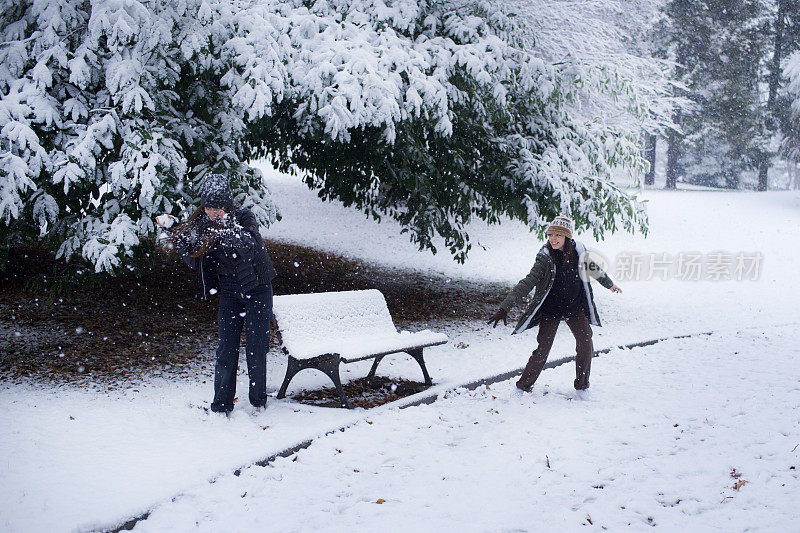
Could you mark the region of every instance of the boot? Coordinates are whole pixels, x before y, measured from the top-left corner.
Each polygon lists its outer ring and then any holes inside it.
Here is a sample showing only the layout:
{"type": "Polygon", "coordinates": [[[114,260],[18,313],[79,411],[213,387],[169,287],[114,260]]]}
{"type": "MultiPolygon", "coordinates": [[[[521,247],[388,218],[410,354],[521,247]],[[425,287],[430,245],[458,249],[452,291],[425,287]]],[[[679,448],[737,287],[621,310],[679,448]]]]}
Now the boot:
{"type": "Polygon", "coordinates": [[[592,351],[587,354],[580,354],[576,356],[576,378],[574,381],[574,388],[577,390],[585,390],[589,388],[589,379],[592,356],[592,351]]]}
{"type": "Polygon", "coordinates": [[[581,380],[576,378],[574,381],[574,388],[579,391],[588,389],[589,387],[589,382],[587,377],[585,380],[581,380]]]}
{"type": "Polygon", "coordinates": [[[519,379],[516,383],[516,387],[526,392],[530,392],[534,383],[537,379],[543,368],[546,360],[539,356],[538,350],[534,350],[519,379]]]}

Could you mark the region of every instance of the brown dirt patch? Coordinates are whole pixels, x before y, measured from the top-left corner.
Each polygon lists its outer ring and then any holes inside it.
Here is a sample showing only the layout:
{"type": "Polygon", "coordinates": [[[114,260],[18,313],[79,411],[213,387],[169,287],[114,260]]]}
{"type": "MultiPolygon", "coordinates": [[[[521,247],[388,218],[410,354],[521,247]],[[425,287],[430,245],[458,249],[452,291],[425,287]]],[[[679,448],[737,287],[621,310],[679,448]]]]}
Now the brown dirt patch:
{"type": "MultiPolygon", "coordinates": [[[[353,380],[343,385],[344,390],[351,407],[372,408],[423,391],[428,388],[424,383],[396,378],[392,379],[379,376],[370,379],[366,377],[353,380]]],[[[292,399],[301,403],[319,406],[340,408],[341,405],[337,391],[334,386],[322,389],[309,391],[304,390],[293,395],[292,399]]]]}
{"type": "MultiPolygon", "coordinates": [[[[28,248],[11,250],[9,266],[0,276],[0,379],[17,380],[22,378],[76,384],[97,388],[113,387],[159,375],[190,377],[210,375],[216,341],[217,300],[200,300],[196,274],[179,259],[155,253],[145,259],[145,265],[134,274],[113,277],[90,275],[91,269],[79,261],[64,263],[43,250],[28,248]]],[[[417,272],[381,267],[296,245],[266,241],[279,276],[274,282],[274,294],[283,294],[375,288],[383,293],[396,324],[403,329],[445,328],[488,316],[496,309],[508,288],[500,285],[480,285],[417,272]]]]}

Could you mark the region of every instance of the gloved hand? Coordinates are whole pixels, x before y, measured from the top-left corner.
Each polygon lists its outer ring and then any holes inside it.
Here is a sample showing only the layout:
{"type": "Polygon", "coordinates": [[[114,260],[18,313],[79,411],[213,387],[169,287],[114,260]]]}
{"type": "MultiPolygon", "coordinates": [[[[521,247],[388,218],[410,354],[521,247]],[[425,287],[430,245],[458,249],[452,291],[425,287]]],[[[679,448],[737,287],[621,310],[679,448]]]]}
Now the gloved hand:
{"type": "Polygon", "coordinates": [[[492,328],[496,327],[499,321],[503,319],[504,325],[507,325],[507,311],[501,308],[494,313],[487,323],[491,324],[494,323],[492,328]]]}
{"type": "Polygon", "coordinates": [[[246,248],[245,231],[236,221],[232,215],[215,221],[210,221],[208,231],[215,236],[218,243],[225,247],[235,249],[246,248]]]}
{"type": "Polygon", "coordinates": [[[166,241],[167,246],[175,251],[180,255],[185,256],[190,254],[196,243],[198,236],[198,231],[196,227],[191,227],[184,231],[171,234],[166,241]]]}

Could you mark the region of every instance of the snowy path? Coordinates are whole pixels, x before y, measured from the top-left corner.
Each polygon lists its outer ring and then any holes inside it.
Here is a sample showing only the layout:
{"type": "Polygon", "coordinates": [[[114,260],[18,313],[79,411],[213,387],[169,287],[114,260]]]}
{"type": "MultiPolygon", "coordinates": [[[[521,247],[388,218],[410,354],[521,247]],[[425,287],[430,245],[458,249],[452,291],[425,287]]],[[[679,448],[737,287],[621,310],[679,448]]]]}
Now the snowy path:
{"type": "Polygon", "coordinates": [[[238,478],[230,474],[160,507],[135,531],[194,530],[246,530],[291,531],[340,530],[429,531],[451,529],[469,531],[619,529],[648,530],[652,524],[666,531],[793,531],[800,516],[795,500],[800,488],[800,350],[795,345],[794,328],[784,327],[765,332],[734,332],[670,341],[631,350],[618,350],[596,362],[591,397],[581,402],[570,388],[573,369],[570,364],[545,372],[532,395],[517,395],[509,381],[476,391],[458,393],[431,405],[388,411],[341,433],[328,436],[290,458],[278,459],[268,467],[247,468],[238,478]]]}

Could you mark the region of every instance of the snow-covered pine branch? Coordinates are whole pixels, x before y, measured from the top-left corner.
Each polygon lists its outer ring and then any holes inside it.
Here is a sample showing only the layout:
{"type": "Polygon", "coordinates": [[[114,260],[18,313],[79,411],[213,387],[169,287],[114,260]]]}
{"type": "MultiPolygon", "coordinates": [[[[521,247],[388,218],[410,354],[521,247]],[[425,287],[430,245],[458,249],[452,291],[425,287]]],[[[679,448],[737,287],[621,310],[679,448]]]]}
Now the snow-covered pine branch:
{"type": "Polygon", "coordinates": [[[796,116],[800,118],[800,52],[795,52],[786,60],[784,68],[784,74],[789,80],[787,91],[792,96],[792,109],[796,116]]]}
{"type": "Polygon", "coordinates": [[[654,57],[649,33],[658,17],[662,2],[649,0],[503,0],[500,4],[503,11],[514,16],[521,27],[529,52],[556,66],[566,76],[571,76],[579,90],[572,112],[586,122],[601,116],[611,126],[637,135],[642,131],[659,132],[672,125],[672,114],[675,102],[671,97],[670,74],[673,65],[668,61],[654,57]]]}
{"type": "Polygon", "coordinates": [[[514,23],[491,4],[479,2],[415,2],[407,0],[229,1],[189,0],[1,1],[0,52],[0,219],[3,248],[41,235],[57,245],[59,257],[82,253],[99,271],[119,268],[143,238],[154,234],[153,216],[165,212],[180,216],[196,201],[203,177],[211,170],[231,174],[238,202],[252,208],[263,226],[275,220],[278,214],[258,172],[246,164],[251,158],[271,154],[285,167],[295,166],[309,171],[308,182],[324,196],[357,205],[375,217],[389,215],[400,221],[420,247],[435,250],[432,239],[439,234],[456,257],[463,259],[470,246],[464,226],[474,216],[495,222],[502,213],[539,227],[552,214],[565,210],[597,234],[621,224],[625,229],[647,225],[642,207],[612,185],[610,171],[615,165],[637,170],[642,164],[627,132],[599,122],[587,124],[569,103],[576,100],[575,75],[541,61],[526,48],[514,23]]]}
{"type": "MultiPolygon", "coordinates": [[[[792,54],[784,61],[783,76],[789,80],[785,90],[791,104],[791,114],[797,125],[800,125],[800,51],[792,54]]],[[[787,157],[796,161],[800,160],[800,138],[795,135],[786,135],[782,142],[782,150],[787,157]]],[[[795,128],[796,132],[800,128],[795,128]]]]}

